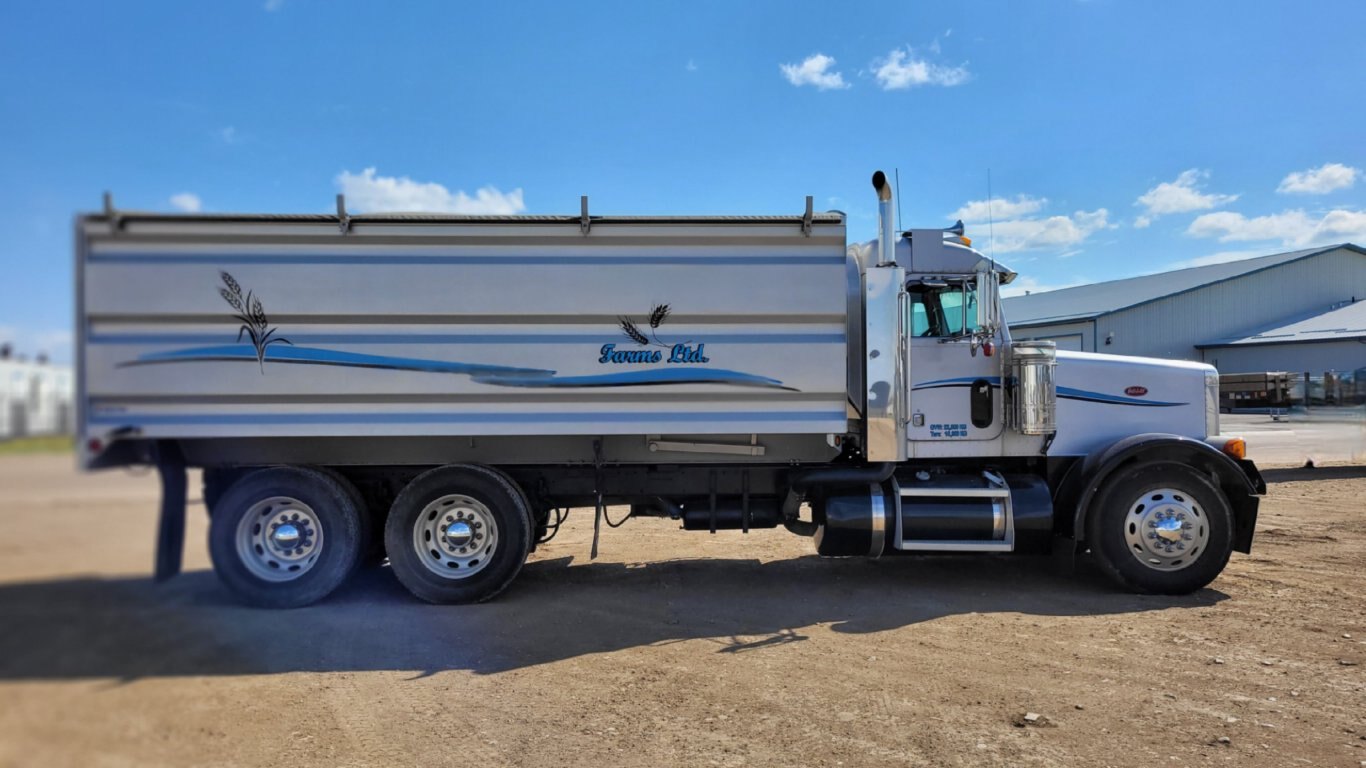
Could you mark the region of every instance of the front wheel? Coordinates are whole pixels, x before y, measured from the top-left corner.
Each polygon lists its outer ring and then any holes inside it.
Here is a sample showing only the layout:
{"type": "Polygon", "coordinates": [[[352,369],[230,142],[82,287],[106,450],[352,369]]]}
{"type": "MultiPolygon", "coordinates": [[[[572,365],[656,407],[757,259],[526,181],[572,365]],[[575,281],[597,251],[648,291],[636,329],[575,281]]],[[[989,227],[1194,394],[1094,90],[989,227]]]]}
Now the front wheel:
{"type": "Polygon", "coordinates": [[[1232,511],[1222,491],[1202,473],[1180,464],[1150,464],[1121,469],[1108,479],[1095,499],[1086,531],[1091,550],[1102,569],[1117,582],[1133,591],[1155,594],[1187,594],[1210,584],[1226,566],[1232,552],[1232,511]]]}
{"type": "Polygon", "coordinates": [[[431,603],[470,603],[488,600],[506,588],[520,571],[531,549],[533,519],[524,494],[503,474],[486,467],[471,465],[452,465],[431,470],[415,478],[396,497],[385,526],[385,545],[391,566],[398,580],[416,596],[431,603]]]}

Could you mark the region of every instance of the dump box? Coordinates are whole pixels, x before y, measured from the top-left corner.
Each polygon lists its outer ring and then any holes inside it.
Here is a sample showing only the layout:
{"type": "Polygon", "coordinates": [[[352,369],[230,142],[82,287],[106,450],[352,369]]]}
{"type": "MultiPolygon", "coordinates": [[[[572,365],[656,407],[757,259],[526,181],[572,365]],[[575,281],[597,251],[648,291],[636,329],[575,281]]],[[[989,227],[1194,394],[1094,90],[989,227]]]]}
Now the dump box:
{"type": "Polygon", "coordinates": [[[81,434],[132,434],[151,439],[242,437],[672,434],[827,434],[847,431],[849,294],[843,216],[819,213],[809,217],[651,218],[380,216],[334,217],[97,216],[80,220],[77,235],[81,434]]]}

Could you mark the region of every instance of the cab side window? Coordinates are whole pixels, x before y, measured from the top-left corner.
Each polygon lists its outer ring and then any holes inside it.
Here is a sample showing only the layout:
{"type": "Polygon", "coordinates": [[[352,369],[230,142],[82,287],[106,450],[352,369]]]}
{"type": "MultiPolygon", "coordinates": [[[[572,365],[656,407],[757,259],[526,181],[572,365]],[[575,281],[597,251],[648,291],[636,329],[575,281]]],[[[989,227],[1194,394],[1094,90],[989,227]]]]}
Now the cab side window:
{"type": "Polygon", "coordinates": [[[976,305],[975,287],[969,285],[965,295],[962,285],[941,285],[911,284],[907,289],[910,295],[907,311],[908,315],[904,320],[908,334],[913,337],[949,337],[961,335],[975,331],[976,305]]]}

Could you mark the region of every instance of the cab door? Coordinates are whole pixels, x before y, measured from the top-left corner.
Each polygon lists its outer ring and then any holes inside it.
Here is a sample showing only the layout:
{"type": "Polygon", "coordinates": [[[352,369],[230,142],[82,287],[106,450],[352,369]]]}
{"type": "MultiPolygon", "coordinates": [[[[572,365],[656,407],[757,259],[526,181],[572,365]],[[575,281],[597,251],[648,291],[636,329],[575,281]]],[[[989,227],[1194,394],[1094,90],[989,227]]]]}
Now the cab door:
{"type": "Polygon", "coordinates": [[[911,441],[991,440],[1000,436],[1003,430],[1002,367],[999,338],[992,336],[989,344],[976,345],[973,341],[977,314],[975,286],[971,277],[960,279],[942,279],[914,280],[906,286],[909,296],[905,318],[908,367],[908,395],[907,438],[911,441]]]}

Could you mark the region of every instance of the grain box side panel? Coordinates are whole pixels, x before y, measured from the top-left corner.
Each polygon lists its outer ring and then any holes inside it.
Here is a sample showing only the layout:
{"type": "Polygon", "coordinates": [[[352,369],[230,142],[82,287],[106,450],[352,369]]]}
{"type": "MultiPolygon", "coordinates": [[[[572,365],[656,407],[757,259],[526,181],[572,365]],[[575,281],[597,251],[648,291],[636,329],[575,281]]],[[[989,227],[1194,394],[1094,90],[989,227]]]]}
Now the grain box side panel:
{"type": "Polygon", "coordinates": [[[421,237],[405,238],[391,226],[373,237],[319,238],[314,227],[271,226],[267,234],[249,234],[215,221],[210,233],[171,225],[92,239],[85,266],[87,405],[91,433],[130,429],[148,437],[826,433],[845,431],[846,352],[844,227],[824,224],[806,238],[794,227],[677,223],[595,228],[589,237],[536,226],[499,226],[496,231],[424,227],[421,237]]]}

